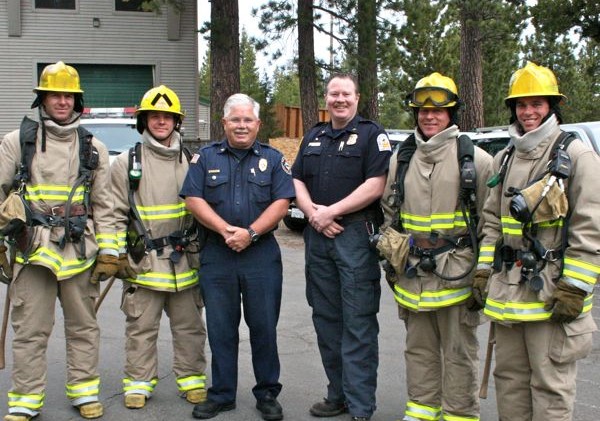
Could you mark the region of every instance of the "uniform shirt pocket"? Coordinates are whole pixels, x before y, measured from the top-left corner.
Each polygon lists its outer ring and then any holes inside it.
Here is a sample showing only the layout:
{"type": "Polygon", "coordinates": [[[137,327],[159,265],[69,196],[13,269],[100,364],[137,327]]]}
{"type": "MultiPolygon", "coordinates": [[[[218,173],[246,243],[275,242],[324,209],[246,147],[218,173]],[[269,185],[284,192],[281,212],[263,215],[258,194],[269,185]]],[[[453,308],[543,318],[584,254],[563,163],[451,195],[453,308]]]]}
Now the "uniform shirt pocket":
{"type": "Polygon", "coordinates": [[[303,152],[303,168],[305,177],[313,177],[319,174],[320,170],[320,166],[319,164],[320,158],[323,152],[323,146],[315,146],[313,147],[307,147],[303,152]]]}
{"type": "Polygon", "coordinates": [[[271,186],[272,182],[270,176],[266,174],[259,174],[255,177],[249,177],[248,179],[250,195],[251,201],[255,203],[263,203],[271,201],[271,186]]]}
{"type": "Polygon", "coordinates": [[[334,175],[339,178],[356,178],[361,176],[362,172],[356,170],[361,168],[362,160],[362,151],[358,148],[350,148],[346,147],[336,153],[335,164],[333,170],[334,175]]]}
{"type": "Polygon", "coordinates": [[[210,204],[214,205],[225,202],[227,197],[227,187],[229,180],[228,176],[223,174],[213,175],[208,176],[206,180],[205,195],[204,199],[210,204]]]}

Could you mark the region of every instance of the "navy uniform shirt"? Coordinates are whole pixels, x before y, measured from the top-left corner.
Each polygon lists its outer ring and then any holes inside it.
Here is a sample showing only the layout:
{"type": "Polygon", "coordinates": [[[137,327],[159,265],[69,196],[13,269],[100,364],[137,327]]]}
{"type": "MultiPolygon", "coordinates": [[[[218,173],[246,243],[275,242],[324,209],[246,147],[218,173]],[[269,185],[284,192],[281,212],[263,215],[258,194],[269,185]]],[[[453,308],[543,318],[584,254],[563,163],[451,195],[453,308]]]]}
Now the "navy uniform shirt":
{"type": "MultiPolygon", "coordinates": [[[[349,195],[367,179],[387,174],[389,161],[391,154],[391,146],[385,130],[378,124],[357,115],[344,129],[334,130],[330,123],[320,123],[314,126],[304,137],[294,164],[292,168],[292,174],[294,178],[304,182],[314,203],[328,206],[341,200],[349,195]]],[[[366,208],[377,207],[380,200],[376,201],[366,208]]]]}
{"type": "Polygon", "coordinates": [[[232,226],[246,227],[255,221],[271,203],[279,199],[293,199],[295,195],[288,163],[279,151],[269,146],[256,141],[249,150],[232,150],[226,140],[200,148],[191,160],[189,170],[180,193],[182,197],[190,196],[202,198],[208,202],[214,211],[232,226]]]}

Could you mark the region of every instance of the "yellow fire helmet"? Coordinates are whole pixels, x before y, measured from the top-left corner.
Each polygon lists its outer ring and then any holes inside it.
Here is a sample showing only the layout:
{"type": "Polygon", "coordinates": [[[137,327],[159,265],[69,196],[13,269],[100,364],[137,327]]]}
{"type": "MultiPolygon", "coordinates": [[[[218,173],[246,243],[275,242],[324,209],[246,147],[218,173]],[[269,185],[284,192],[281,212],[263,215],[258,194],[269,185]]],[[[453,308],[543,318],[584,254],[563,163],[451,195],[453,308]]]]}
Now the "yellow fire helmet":
{"type": "Polygon", "coordinates": [[[459,101],[458,92],[455,82],[449,77],[443,75],[437,72],[435,72],[417,81],[414,91],[407,95],[406,100],[407,105],[414,108],[426,108],[453,107],[457,105],[459,101]]]}
{"type": "Polygon", "coordinates": [[[548,68],[543,66],[539,66],[531,62],[527,62],[526,66],[514,72],[511,77],[509,84],[508,95],[505,99],[507,106],[511,99],[522,97],[545,96],[559,97],[561,99],[567,98],[558,91],[558,82],[553,72],[548,68]]]}
{"type": "Polygon", "coordinates": [[[52,91],[57,92],[76,93],[80,94],[84,92],[81,88],[79,75],[76,69],[68,65],[61,61],[56,62],[58,63],[47,65],[42,71],[39,82],[39,86],[32,91],[36,93],[52,91]]]}
{"type": "Polygon", "coordinates": [[[136,115],[145,111],[158,111],[176,114],[183,118],[185,113],[181,111],[181,107],[179,99],[173,90],[164,85],[160,85],[147,91],[143,97],[140,105],[136,110],[136,115]]]}

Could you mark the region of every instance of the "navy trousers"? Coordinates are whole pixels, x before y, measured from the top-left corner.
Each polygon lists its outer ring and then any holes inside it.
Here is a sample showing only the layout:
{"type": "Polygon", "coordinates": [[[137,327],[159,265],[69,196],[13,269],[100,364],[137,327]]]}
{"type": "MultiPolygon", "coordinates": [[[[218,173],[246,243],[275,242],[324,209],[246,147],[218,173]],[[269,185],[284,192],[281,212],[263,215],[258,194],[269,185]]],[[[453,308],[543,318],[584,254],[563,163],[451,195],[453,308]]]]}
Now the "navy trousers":
{"type": "Polygon", "coordinates": [[[277,345],[276,329],[280,312],[282,288],[282,266],[280,249],[273,235],[267,235],[240,253],[231,250],[221,241],[216,241],[210,236],[202,253],[200,276],[200,284],[205,306],[208,338],[212,354],[211,366],[212,374],[212,384],[208,391],[208,399],[220,403],[228,403],[237,400],[239,327],[243,307],[244,319],[249,327],[252,361],[256,383],[252,390],[257,400],[269,395],[276,397],[283,386],[279,383],[280,367],[277,345]]]}
{"type": "Polygon", "coordinates": [[[357,221],[344,226],[345,230],[333,240],[318,233],[309,225],[305,231],[306,255],[306,290],[307,300],[313,311],[313,320],[323,365],[329,382],[327,400],[338,403],[346,402],[351,415],[356,416],[370,417],[376,408],[376,393],[378,360],[378,339],[379,327],[377,317],[381,295],[380,276],[380,269],[376,252],[369,248],[368,232],[364,221],[357,221]]]}

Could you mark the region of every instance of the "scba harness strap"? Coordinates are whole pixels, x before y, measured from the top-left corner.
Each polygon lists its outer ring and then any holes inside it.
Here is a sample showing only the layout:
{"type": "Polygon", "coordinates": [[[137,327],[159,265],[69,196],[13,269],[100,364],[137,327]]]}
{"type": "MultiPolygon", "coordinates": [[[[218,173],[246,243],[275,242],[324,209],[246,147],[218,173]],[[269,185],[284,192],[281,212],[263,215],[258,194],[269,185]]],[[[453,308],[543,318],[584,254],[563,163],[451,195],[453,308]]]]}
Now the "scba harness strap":
{"type": "MultiPolygon", "coordinates": [[[[475,149],[472,140],[466,135],[460,135],[457,139],[457,158],[460,169],[460,183],[459,200],[463,217],[467,223],[469,236],[453,237],[444,236],[444,244],[439,247],[427,247],[411,246],[410,253],[420,258],[423,270],[433,273],[443,279],[448,281],[461,280],[472,270],[476,263],[476,255],[470,267],[464,274],[453,277],[446,277],[436,272],[433,257],[437,255],[458,247],[471,247],[477,250],[477,238],[476,231],[479,218],[477,210],[476,195],[476,170],[474,162],[475,149]]],[[[399,232],[403,232],[401,218],[399,210],[404,200],[404,180],[409,167],[410,161],[416,150],[416,140],[414,134],[411,134],[398,149],[396,179],[392,186],[393,193],[391,207],[397,209],[396,220],[392,223],[399,232]]],[[[430,239],[432,244],[438,244],[439,234],[433,232],[430,239]]],[[[415,270],[407,272],[415,274],[415,270]]]]}
{"type": "MultiPolygon", "coordinates": [[[[135,146],[130,149],[128,155],[128,170],[129,186],[128,197],[131,226],[127,231],[126,236],[126,240],[129,252],[133,259],[137,264],[150,250],[156,250],[159,256],[163,253],[163,249],[170,244],[174,250],[169,257],[173,263],[177,263],[182,257],[186,247],[195,239],[201,240],[204,231],[194,218],[192,226],[184,230],[177,230],[166,236],[153,239],[149,232],[144,225],[141,215],[140,215],[135,202],[135,193],[139,188],[142,172],[142,142],[137,142],[135,146]]],[[[192,155],[188,148],[182,147],[182,153],[190,163],[192,155]]]]}
{"type": "Polygon", "coordinates": [[[36,152],[37,132],[39,127],[39,123],[25,116],[20,124],[20,133],[21,161],[13,183],[14,189],[20,192],[23,201],[31,216],[26,223],[30,227],[38,225],[53,226],[64,226],[65,230],[64,235],[58,244],[63,250],[67,242],[79,243],[79,252],[80,257],[85,257],[85,241],[80,241],[84,233],[90,208],[90,195],[92,172],[97,169],[99,162],[99,152],[92,144],[93,135],[81,125],[77,127],[79,146],[79,163],[78,176],[70,191],[64,206],[60,206],[62,215],[57,215],[53,209],[49,214],[37,212],[32,212],[30,204],[26,197],[26,185],[30,181],[33,158],[36,152]],[[84,186],[83,203],[84,211],[72,204],[73,198],[79,186],[84,186]]]}

